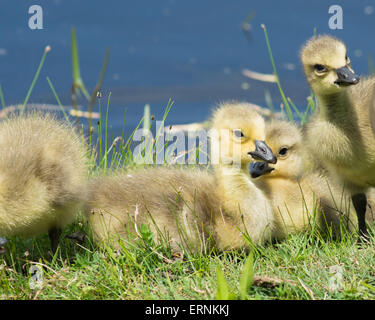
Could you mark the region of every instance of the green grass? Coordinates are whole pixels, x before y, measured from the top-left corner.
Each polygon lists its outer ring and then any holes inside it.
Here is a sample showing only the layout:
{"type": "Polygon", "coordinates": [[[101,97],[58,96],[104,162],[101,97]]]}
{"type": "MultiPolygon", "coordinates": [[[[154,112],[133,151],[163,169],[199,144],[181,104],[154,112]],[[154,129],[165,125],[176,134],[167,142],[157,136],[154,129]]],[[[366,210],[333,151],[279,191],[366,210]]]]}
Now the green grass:
{"type": "MultiPolygon", "coordinates": [[[[0,299],[203,299],[375,299],[375,258],[372,245],[358,246],[356,235],[344,234],[339,242],[328,237],[324,237],[314,228],[309,232],[291,235],[284,241],[257,247],[249,254],[245,252],[215,252],[205,255],[186,252],[183,258],[174,256],[166,244],[154,244],[152,236],[142,229],[143,241],[118,251],[109,245],[105,248],[98,248],[89,235],[82,244],[65,238],[66,235],[79,231],[91,235],[81,216],[77,222],[65,229],[56,255],[51,257],[49,240],[47,235],[26,239],[15,237],[9,239],[6,255],[0,256],[0,299]],[[43,269],[42,287],[33,289],[30,285],[30,268],[36,265],[43,269]],[[331,286],[335,276],[331,271],[332,267],[341,268],[342,278],[336,287],[331,286]]],[[[93,141],[90,134],[88,141],[92,147],[90,156],[91,166],[90,175],[96,175],[108,170],[135,166],[130,144],[132,136],[113,137],[108,144],[108,117],[110,96],[106,103],[106,110],[100,110],[103,115],[99,121],[97,131],[99,136],[98,141],[93,141]]],[[[72,29],[73,65],[73,73],[77,89],[84,88],[79,69],[78,56],[74,29],[72,29]]],[[[296,107],[283,91],[277,76],[278,85],[289,119],[294,121],[292,111],[296,111],[296,107]]],[[[309,99],[305,112],[296,112],[297,117],[304,123],[315,107],[313,99],[309,99]]],[[[149,128],[151,121],[149,107],[145,107],[145,115],[137,127],[149,128]]],[[[266,40],[275,74],[277,75],[267,34],[265,29],[266,40]]],[[[48,83],[59,105],[61,104],[52,83],[48,77],[48,83]]],[[[170,100],[166,107],[164,120],[173,104],[170,100]]],[[[93,91],[94,97],[100,89],[99,84],[93,91]]],[[[103,68],[98,84],[102,83],[103,68]]],[[[98,102],[102,109],[102,102],[99,97],[98,102]]],[[[94,103],[90,100],[90,110],[94,103]]],[[[25,102],[30,96],[30,89],[25,102]]],[[[153,141],[154,148],[158,141],[153,141]]],[[[106,54],[105,65],[108,59],[106,54]]],[[[268,97],[270,106],[272,102],[268,97]]]]}
{"type": "MultiPolygon", "coordinates": [[[[359,248],[354,237],[348,237],[339,242],[324,240],[313,234],[306,233],[290,236],[288,240],[262,247],[253,252],[253,261],[247,260],[245,252],[225,252],[220,254],[202,255],[191,255],[184,259],[173,258],[167,247],[159,247],[156,253],[140,245],[121,253],[109,247],[101,250],[88,240],[81,246],[68,240],[62,240],[57,256],[53,260],[49,255],[49,242],[46,236],[25,240],[15,238],[11,240],[10,250],[0,261],[0,298],[5,299],[196,299],[236,298],[249,299],[375,299],[375,279],[373,247],[369,244],[359,248]],[[29,268],[37,263],[44,268],[42,290],[32,290],[29,285],[29,268]],[[330,288],[330,280],[334,275],[329,271],[332,266],[342,267],[342,281],[337,288],[330,288]],[[244,268],[250,271],[244,277],[244,268]]],[[[82,228],[77,224],[65,230],[65,234],[82,228]]]]}

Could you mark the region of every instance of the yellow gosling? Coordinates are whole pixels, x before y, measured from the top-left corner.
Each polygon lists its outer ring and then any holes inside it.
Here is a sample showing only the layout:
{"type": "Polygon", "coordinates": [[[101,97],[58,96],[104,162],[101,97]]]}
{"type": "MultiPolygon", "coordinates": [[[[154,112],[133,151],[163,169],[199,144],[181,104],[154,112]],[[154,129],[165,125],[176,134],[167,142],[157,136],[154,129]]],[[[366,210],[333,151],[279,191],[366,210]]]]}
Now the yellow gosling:
{"type": "Polygon", "coordinates": [[[23,116],[14,115],[0,122],[0,184],[0,237],[19,236],[29,237],[49,231],[52,250],[56,251],[61,228],[73,221],[85,198],[85,192],[87,176],[87,168],[86,151],[81,137],[69,125],[54,119],[51,115],[31,114],[23,116]]]}
{"type": "Polygon", "coordinates": [[[358,219],[360,240],[368,235],[365,222],[366,200],[365,191],[375,185],[375,138],[371,126],[369,112],[372,102],[372,93],[375,86],[375,77],[359,79],[352,69],[345,44],[341,41],[331,36],[326,35],[310,39],[301,49],[301,58],[306,78],[317,99],[318,109],[306,127],[305,134],[307,145],[311,152],[328,171],[331,176],[335,178],[350,191],[358,219]]]}
{"type": "Polygon", "coordinates": [[[249,178],[248,167],[254,156],[273,163],[277,160],[265,143],[265,121],[255,110],[245,103],[222,104],[213,114],[212,121],[212,126],[216,135],[212,140],[212,147],[218,153],[218,164],[214,165],[214,169],[218,187],[218,194],[223,209],[216,213],[214,229],[218,246],[222,249],[231,249],[247,248],[250,246],[242,234],[247,234],[254,244],[260,244],[270,239],[274,221],[270,203],[261,190],[259,190],[249,178]]]}
{"type": "Polygon", "coordinates": [[[213,114],[213,128],[211,133],[213,153],[217,155],[214,173],[204,172],[197,169],[159,168],[138,169],[127,172],[118,172],[111,175],[98,177],[90,182],[86,214],[96,240],[104,245],[109,241],[118,247],[119,239],[129,241],[141,238],[140,229],[143,224],[150,227],[158,242],[167,242],[175,252],[185,248],[194,251],[207,251],[214,242],[218,250],[249,248],[251,244],[243,238],[245,232],[255,244],[262,243],[269,238],[273,224],[272,211],[268,201],[251,181],[247,171],[252,156],[272,162],[276,160],[272,153],[264,142],[264,119],[247,104],[231,103],[221,105],[213,114]],[[239,166],[235,168],[233,159],[239,160],[239,166]],[[233,154],[233,150],[238,150],[239,154],[233,154]]]}
{"type": "Polygon", "coordinates": [[[289,234],[309,230],[316,226],[326,232],[331,229],[334,235],[339,236],[343,226],[352,230],[356,225],[350,210],[350,197],[337,185],[319,172],[307,171],[305,166],[309,167],[309,160],[310,156],[305,148],[300,129],[292,123],[283,121],[274,121],[266,127],[266,141],[279,160],[275,165],[270,165],[260,162],[251,164],[250,171],[256,185],[263,190],[272,203],[275,220],[275,227],[272,234],[274,239],[285,239],[289,234]]]}

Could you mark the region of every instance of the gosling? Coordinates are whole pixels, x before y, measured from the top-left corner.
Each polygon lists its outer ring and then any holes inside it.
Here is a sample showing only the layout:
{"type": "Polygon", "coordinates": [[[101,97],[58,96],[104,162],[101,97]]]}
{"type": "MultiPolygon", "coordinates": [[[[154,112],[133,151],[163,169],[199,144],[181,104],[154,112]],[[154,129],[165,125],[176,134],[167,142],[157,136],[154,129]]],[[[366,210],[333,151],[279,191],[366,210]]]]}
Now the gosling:
{"type": "Polygon", "coordinates": [[[263,190],[271,202],[275,219],[275,227],[272,233],[272,238],[278,240],[284,239],[290,234],[310,230],[316,225],[324,232],[332,231],[333,236],[340,236],[344,226],[349,231],[355,226],[350,211],[350,196],[317,171],[309,171],[310,156],[303,144],[301,131],[295,124],[284,121],[274,121],[266,126],[266,140],[271,149],[275,152],[278,160],[276,165],[269,165],[263,162],[251,163],[250,168],[250,173],[256,185],[263,190]]]}
{"type": "Polygon", "coordinates": [[[213,141],[212,148],[218,156],[216,160],[214,174],[193,169],[159,168],[138,169],[134,171],[116,173],[112,175],[97,177],[90,182],[87,206],[85,212],[95,240],[101,244],[112,242],[116,248],[120,245],[118,240],[141,238],[140,229],[143,224],[148,226],[159,242],[166,238],[173,252],[179,252],[183,249],[205,252],[213,246],[220,250],[249,248],[249,244],[242,235],[246,232],[252,242],[258,244],[265,240],[273,222],[270,206],[267,199],[251,182],[245,170],[253,157],[268,161],[276,162],[276,158],[264,142],[264,119],[247,104],[234,103],[222,105],[213,113],[213,129],[210,134],[213,141]],[[233,167],[233,145],[239,146],[239,170],[233,167]]]}
{"type": "Polygon", "coordinates": [[[265,142],[265,121],[255,110],[245,103],[222,104],[213,114],[211,123],[213,131],[211,136],[212,160],[217,183],[218,194],[223,210],[216,211],[214,229],[219,249],[248,249],[251,245],[248,240],[255,244],[262,244],[271,238],[271,232],[274,222],[271,205],[262,191],[249,179],[248,166],[253,159],[262,160],[272,163],[276,163],[277,159],[265,142]]]}
{"type": "Polygon", "coordinates": [[[369,113],[373,89],[375,85],[375,77],[369,77],[360,81],[358,76],[354,72],[351,66],[346,47],[343,42],[331,36],[326,35],[310,39],[303,47],[301,51],[301,58],[306,78],[317,99],[318,109],[305,128],[305,136],[308,146],[312,153],[322,163],[329,173],[333,176],[349,190],[357,213],[360,241],[369,238],[365,220],[366,204],[366,190],[375,185],[375,141],[371,126],[369,113]]]}
{"type": "Polygon", "coordinates": [[[52,251],[56,251],[62,227],[72,222],[77,212],[84,201],[87,175],[87,168],[86,151],[82,139],[70,126],[59,121],[47,114],[32,113],[22,116],[13,115],[0,122],[0,184],[0,231],[1,241],[4,246],[6,237],[15,236],[31,237],[45,232],[49,233],[52,251]]]}

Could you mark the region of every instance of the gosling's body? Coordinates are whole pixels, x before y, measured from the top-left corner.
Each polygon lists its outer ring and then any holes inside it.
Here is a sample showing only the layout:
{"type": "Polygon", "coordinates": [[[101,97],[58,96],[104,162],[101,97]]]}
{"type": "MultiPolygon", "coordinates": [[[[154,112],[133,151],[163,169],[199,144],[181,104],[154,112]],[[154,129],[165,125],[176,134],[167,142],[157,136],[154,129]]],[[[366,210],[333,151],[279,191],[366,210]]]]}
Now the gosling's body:
{"type": "Polygon", "coordinates": [[[247,104],[234,103],[220,106],[213,114],[212,148],[217,157],[213,159],[214,173],[203,172],[194,169],[158,168],[141,169],[131,172],[120,173],[105,177],[99,177],[90,183],[87,209],[85,210],[97,241],[104,243],[113,239],[116,245],[118,237],[128,239],[139,238],[139,229],[142,224],[148,225],[153,233],[161,241],[164,235],[172,249],[179,251],[184,247],[194,251],[204,251],[211,247],[211,239],[218,250],[250,248],[250,243],[244,239],[244,234],[248,234],[252,242],[256,244],[262,243],[269,238],[273,223],[272,211],[269,202],[259,189],[251,182],[247,169],[252,157],[247,153],[255,149],[255,140],[264,140],[264,119],[247,104]],[[233,167],[233,144],[237,145],[239,169],[233,167]],[[239,129],[244,135],[238,139],[233,136],[233,129],[239,129]]]}
{"type": "Polygon", "coordinates": [[[330,100],[324,100],[327,98],[317,97],[318,101],[319,109],[308,124],[306,128],[306,134],[314,153],[325,165],[329,170],[336,172],[339,177],[351,186],[354,191],[360,192],[367,188],[375,185],[375,138],[371,128],[369,107],[371,96],[368,94],[375,85],[375,78],[371,77],[372,78],[362,79],[360,83],[352,87],[347,88],[342,93],[329,97],[330,100]]]}
{"type": "Polygon", "coordinates": [[[282,121],[274,121],[266,127],[266,140],[268,144],[277,155],[278,163],[272,166],[274,170],[261,176],[254,180],[257,186],[265,192],[271,202],[275,219],[275,226],[272,233],[272,237],[279,240],[286,238],[288,234],[309,230],[315,225],[324,231],[332,230],[335,235],[339,235],[343,226],[352,229],[354,224],[350,211],[350,196],[342,190],[334,182],[323,176],[320,172],[311,170],[309,164],[310,155],[303,146],[301,131],[294,124],[282,121]]]}
{"type": "Polygon", "coordinates": [[[56,249],[59,229],[73,221],[78,209],[82,205],[84,198],[85,183],[87,178],[87,170],[86,151],[79,135],[69,126],[53,119],[52,116],[39,114],[31,114],[23,116],[12,116],[0,122],[0,237],[19,236],[29,237],[49,231],[53,249],[56,249]]]}
{"type": "Polygon", "coordinates": [[[171,246],[172,250],[176,252],[180,251],[184,248],[195,252],[209,249],[209,239],[212,235],[212,213],[218,206],[215,190],[215,183],[213,175],[207,172],[196,169],[192,170],[175,168],[150,168],[124,172],[119,172],[112,175],[97,177],[90,182],[86,214],[93,231],[96,241],[102,244],[110,240],[116,248],[119,244],[118,240],[130,240],[140,238],[140,232],[142,224],[146,225],[155,236],[155,241],[171,246]]]}
{"type": "Polygon", "coordinates": [[[345,185],[352,195],[354,205],[357,212],[360,234],[365,236],[367,232],[365,222],[366,199],[365,194],[367,188],[375,185],[375,138],[371,127],[370,116],[370,111],[372,104],[372,93],[375,86],[375,77],[364,78],[359,81],[359,77],[355,75],[351,67],[349,58],[347,57],[345,45],[339,40],[330,36],[321,36],[307,42],[300,53],[306,77],[317,98],[318,109],[313,117],[306,127],[305,134],[310,150],[326,168],[332,177],[337,178],[338,182],[345,185]]]}

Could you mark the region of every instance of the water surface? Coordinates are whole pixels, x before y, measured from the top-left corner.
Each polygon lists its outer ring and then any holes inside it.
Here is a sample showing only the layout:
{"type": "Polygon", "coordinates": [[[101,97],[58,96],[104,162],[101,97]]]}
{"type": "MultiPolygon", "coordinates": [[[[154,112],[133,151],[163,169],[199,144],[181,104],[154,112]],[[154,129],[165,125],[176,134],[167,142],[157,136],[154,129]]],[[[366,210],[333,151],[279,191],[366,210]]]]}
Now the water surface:
{"type": "MultiPolygon", "coordinates": [[[[70,28],[74,26],[77,33],[82,77],[90,92],[96,84],[107,46],[111,51],[110,61],[103,87],[103,100],[111,90],[110,121],[116,134],[122,129],[123,111],[127,109],[126,124],[127,132],[135,127],[141,118],[144,104],[149,103],[156,118],[160,120],[170,97],[176,102],[167,119],[167,123],[186,123],[205,120],[217,102],[229,99],[244,100],[265,106],[264,89],[270,90],[276,109],[282,100],[275,84],[265,83],[245,78],[241,72],[245,68],[264,73],[271,73],[272,69],[263,33],[260,24],[264,23],[267,27],[275,60],[284,90],[301,109],[305,108],[309,90],[303,76],[298,57],[299,48],[313,33],[315,27],[318,34],[330,33],[344,40],[348,46],[353,66],[358,74],[368,74],[368,55],[375,56],[375,43],[372,39],[375,29],[375,14],[372,1],[343,0],[332,3],[323,0],[306,2],[297,0],[271,1],[227,0],[184,1],[170,0],[117,1],[113,0],[102,1],[44,0],[37,1],[44,11],[44,30],[30,30],[28,26],[28,9],[32,2],[25,0],[3,0],[0,12],[0,80],[7,104],[19,103],[23,101],[46,45],[52,46],[30,101],[37,103],[56,103],[45,77],[50,77],[63,103],[71,106],[70,92],[72,77],[71,73],[70,28]],[[330,30],[328,26],[328,9],[331,4],[341,4],[344,14],[344,30],[330,30]],[[241,23],[252,10],[255,14],[251,24],[252,42],[248,41],[241,29],[241,23]]],[[[81,99],[80,104],[87,106],[85,100],[81,99]]]]}

